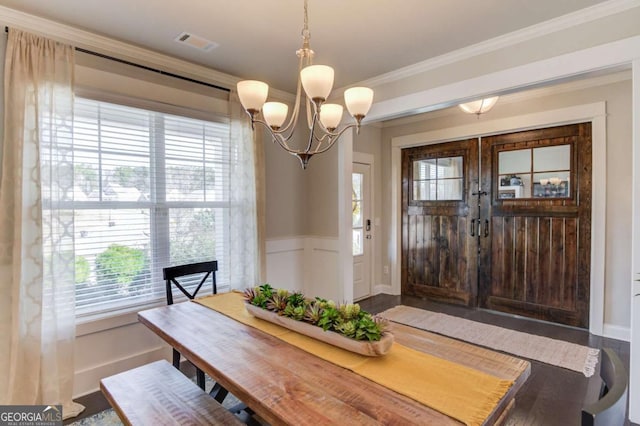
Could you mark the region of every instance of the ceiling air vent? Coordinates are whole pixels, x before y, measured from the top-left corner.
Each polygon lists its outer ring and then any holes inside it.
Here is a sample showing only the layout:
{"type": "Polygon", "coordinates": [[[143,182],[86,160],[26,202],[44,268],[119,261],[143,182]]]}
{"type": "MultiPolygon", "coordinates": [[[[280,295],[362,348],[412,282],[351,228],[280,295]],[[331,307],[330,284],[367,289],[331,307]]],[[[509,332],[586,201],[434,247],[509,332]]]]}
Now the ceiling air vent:
{"type": "Polygon", "coordinates": [[[210,51],[219,46],[219,44],[208,40],[204,38],[188,32],[183,32],[174,39],[177,43],[184,44],[202,51],[210,51]]]}

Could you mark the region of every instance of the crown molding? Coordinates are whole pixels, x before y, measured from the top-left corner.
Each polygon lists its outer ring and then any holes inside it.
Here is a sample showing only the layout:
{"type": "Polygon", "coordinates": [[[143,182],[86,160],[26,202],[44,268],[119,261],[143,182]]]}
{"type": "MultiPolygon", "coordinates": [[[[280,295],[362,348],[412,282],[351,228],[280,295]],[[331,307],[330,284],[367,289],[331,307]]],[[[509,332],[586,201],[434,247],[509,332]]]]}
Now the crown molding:
{"type": "Polygon", "coordinates": [[[565,29],[587,23],[634,8],[640,7],[640,0],[611,0],[564,15],[506,34],[484,41],[411,65],[335,90],[336,93],[341,93],[349,87],[358,86],[374,87],[404,79],[457,62],[465,60],[524,42],[565,29]]]}
{"type": "MultiPolygon", "coordinates": [[[[0,6],[0,21],[7,26],[32,33],[74,46],[139,64],[166,71],[230,89],[234,89],[240,78],[220,71],[127,43],[81,29],[2,6],[0,6]]],[[[283,100],[295,101],[295,96],[282,90],[269,89],[273,96],[283,100]]]]}

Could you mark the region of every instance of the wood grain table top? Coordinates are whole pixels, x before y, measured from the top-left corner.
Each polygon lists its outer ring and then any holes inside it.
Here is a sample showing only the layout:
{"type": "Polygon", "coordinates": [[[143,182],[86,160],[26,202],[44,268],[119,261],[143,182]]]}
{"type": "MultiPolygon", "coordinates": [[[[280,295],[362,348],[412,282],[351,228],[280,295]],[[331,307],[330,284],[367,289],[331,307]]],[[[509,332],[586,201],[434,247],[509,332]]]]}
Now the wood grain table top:
{"type": "MultiPolygon", "coordinates": [[[[186,358],[244,402],[265,420],[274,425],[287,424],[291,425],[370,424],[406,425],[410,424],[459,425],[457,421],[424,405],[293,346],[279,339],[196,303],[185,302],[140,312],[138,316],[139,320],[181,353],[186,358]]],[[[391,329],[397,343],[515,382],[484,424],[494,424],[511,403],[531,372],[529,362],[442,336],[398,324],[391,323],[391,329]]]]}

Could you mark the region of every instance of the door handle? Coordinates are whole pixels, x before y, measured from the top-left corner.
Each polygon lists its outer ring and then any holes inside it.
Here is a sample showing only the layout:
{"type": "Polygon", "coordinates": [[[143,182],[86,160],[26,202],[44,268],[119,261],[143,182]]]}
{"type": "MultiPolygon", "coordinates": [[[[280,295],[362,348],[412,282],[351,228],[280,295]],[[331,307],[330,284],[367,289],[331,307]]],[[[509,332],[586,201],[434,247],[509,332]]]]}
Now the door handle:
{"type": "Polygon", "coordinates": [[[473,219],[471,220],[470,235],[473,237],[475,237],[475,219],[473,219]]]}
{"type": "Polygon", "coordinates": [[[484,236],[485,238],[488,237],[489,233],[489,222],[487,218],[484,223],[484,236]]]}
{"type": "Polygon", "coordinates": [[[372,230],[371,229],[371,220],[369,219],[367,219],[366,222],[365,230],[368,231],[372,230]]]}

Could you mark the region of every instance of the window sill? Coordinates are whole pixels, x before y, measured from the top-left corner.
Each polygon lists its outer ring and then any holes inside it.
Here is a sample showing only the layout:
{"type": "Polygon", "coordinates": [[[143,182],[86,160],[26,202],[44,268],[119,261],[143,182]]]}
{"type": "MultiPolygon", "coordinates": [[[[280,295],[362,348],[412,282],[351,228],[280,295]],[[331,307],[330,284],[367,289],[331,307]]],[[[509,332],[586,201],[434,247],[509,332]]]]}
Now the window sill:
{"type": "MultiPolygon", "coordinates": [[[[141,311],[162,306],[166,306],[166,299],[162,297],[157,299],[151,300],[132,306],[120,309],[115,309],[97,313],[80,315],[76,316],[76,337],[79,337],[133,324],[138,323],[137,313],[141,311]]],[[[174,295],[174,303],[180,303],[188,300],[184,295],[174,295]]],[[[229,285],[223,285],[218,287],[218,292],[225,292],[230,291],[229,285]]]]}
{"type": "Polygon", "coordinates": [[[111,310],[111,311],[85,315],[76,317],[76,337],[83,336],[133,324],[138,323],[137,313],[141,311],[157,307],[166,305],[166,300],[162,299],[157,299],[145,303],[117,310],[111,310]]]}

